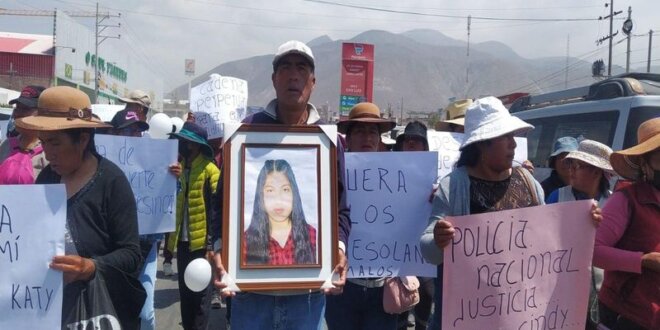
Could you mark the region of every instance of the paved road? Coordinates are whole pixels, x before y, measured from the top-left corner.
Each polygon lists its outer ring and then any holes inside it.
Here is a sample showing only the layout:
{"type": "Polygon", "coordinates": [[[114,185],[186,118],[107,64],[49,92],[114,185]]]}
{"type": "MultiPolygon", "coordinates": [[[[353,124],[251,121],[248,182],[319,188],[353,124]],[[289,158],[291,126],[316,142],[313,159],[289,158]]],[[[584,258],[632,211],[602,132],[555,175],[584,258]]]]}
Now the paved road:
{"type": "MultiPolygon", "coordinates": [[[[182,329],[181,324],[181,320],[179,306],[179,297],[177,279],[176,259],[173,264],[175,273],[173,276],[167,277],[163,275],[162,268],[163,259],[159,255],[157,277],[155,294],[156,328],[159,330],[177,330],[182,329]]],[[[219,330],[223,330],[228,329],[225,320],[225,306],[223,305],[221,309],[211,309],[209,325],[208,329],[219,330]]]]}
{"type": "MultiPolygon", "coordinates": [[[[177,330],[182,329],[181,324],[181,320],[179,306],[179,297],[177,279],[176,259],[173,263],[175,273],[173,276],[167,277],[163,275],[162,268],[163,258],[159,254],[155,296],[156,328],[159,330],[177,330]]],[[[211,309],[211,311],[208,329],[219,330],[223,330],[228,329],[226,322],[225,315],[226,310],[224,305],[219,309],[211,309]]],[[[328,329],[324,324],[324,330],[328,329]]],[[[414,329],[413,326],[408,329],[414,329]]]]}

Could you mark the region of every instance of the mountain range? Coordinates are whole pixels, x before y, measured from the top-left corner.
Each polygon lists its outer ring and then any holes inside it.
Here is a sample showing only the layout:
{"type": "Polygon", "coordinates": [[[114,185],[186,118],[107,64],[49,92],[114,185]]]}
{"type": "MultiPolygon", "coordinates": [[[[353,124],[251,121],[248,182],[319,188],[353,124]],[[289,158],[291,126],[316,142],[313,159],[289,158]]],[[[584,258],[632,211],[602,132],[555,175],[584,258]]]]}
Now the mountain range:
{"type": "MultiPolygon", "coordinates": [[[[523,58],[507,45],[496,41],[491,41],[471,44],[467,57],[467,42],[450,38],[438,31],[422,29],[397,34],[378,30],[365,31],[348,40],[333,40],[327,36],[318,37],[308,42],[315,56],[317,83],[310,102],[318,106],[327,105],[331,112],[337,111],[339,103],[341,47],[342,42],[354,42],[375,44],[374,83],[374,101],[384,111],[391,110],[396,116],[400,113],[435,111],[446,106],[451,98],[479,97],[486,95],[500,96],[516,92],[525,92],[535,94],[590,84],[596,80],[591,76],[591,62],[571,57],[550,57],[530,59],[523,58]]],[[[263,106],[275,96],[271,80],[272,68],[271,63],[273,54],[253,57],[224,63],[194,78],[192,87],[206,80],[213,73],[248,80],[248,106],[263,106]]],[[[164,97],[183,101],[188,98],[187,83],[173,90],[164,97]]],[[[613,74],[623,72],[622,68],[614,66],[613,74]]]]}

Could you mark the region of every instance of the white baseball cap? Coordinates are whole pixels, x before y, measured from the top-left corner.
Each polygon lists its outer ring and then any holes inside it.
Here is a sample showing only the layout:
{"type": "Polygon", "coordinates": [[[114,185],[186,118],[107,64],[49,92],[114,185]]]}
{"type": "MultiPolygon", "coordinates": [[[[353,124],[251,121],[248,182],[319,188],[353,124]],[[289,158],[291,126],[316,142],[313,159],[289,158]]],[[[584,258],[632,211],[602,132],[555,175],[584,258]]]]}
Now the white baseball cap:
{"type": "Polygon", "coordinates": [[[291,54],[297,54],[301,55],[307,59],[312,67],[313,69],[315,66],[315,62],[314,57],[312,51],[305,43],[295,40],[290,40],[280,45],[276,53],[272,63],[273,67],[273,70],[275,70],[278,63],[284,56],[291,54]]]}

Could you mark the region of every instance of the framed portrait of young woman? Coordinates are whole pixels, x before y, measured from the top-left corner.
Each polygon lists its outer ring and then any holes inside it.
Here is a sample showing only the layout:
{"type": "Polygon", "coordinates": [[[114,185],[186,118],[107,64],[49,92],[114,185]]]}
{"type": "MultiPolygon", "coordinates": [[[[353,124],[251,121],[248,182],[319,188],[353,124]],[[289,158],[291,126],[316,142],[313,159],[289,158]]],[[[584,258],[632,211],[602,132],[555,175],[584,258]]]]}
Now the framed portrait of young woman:
{"type": "Polygon", "coordinates": [[[336,128],[332,126],[302,126],[254,125],[225,125],[226,140],[223,149],[223,200],[222,253],[227,271],[235,290],[248,291],[298,289],[319,289],[331,280],[333,267],[337,261],[337,181],[336,128]]]}

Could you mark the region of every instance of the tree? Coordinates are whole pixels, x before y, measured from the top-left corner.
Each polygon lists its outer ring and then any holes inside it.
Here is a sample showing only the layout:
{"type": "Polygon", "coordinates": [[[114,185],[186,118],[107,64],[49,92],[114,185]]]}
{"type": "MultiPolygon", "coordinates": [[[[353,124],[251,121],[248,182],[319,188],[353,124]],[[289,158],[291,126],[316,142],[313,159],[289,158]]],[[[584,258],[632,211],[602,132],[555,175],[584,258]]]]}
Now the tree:
{"type": "Polygon", "coordinates": [[[440,122],[442,119],[439,112],[434,112],[430,114],[427,121],[427,127],[431,129],[435,128],[436,123],[440,122]]]}

